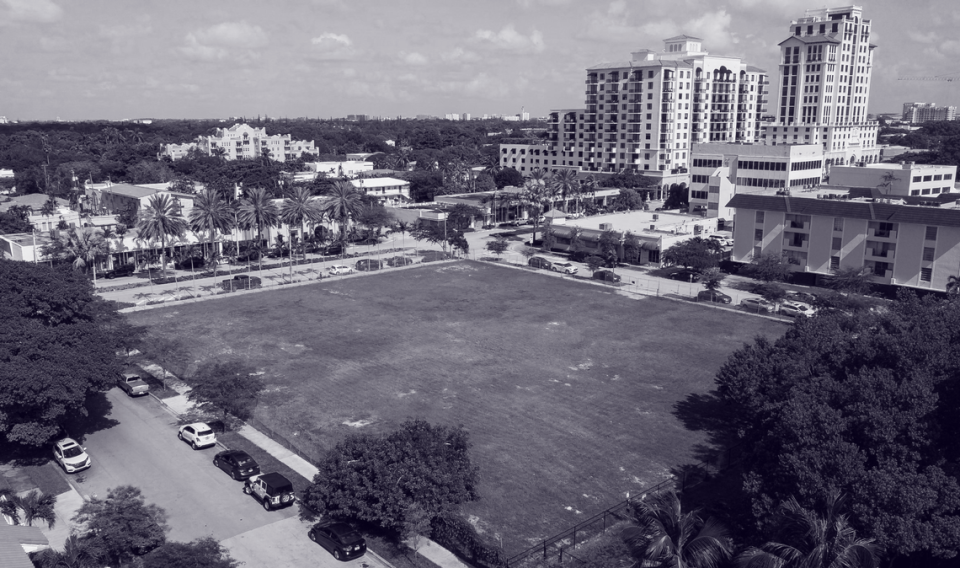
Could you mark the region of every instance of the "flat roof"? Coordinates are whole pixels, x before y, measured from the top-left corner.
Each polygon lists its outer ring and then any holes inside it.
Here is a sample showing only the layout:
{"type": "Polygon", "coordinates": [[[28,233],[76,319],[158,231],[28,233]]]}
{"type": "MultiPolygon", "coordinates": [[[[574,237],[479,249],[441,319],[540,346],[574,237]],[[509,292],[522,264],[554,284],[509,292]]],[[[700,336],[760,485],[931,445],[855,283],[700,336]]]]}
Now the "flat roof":
{"type": "Polygon", "coordinates": [[[796,214],[855,218],[895,223],[921,224],[960,227],[960,207],[934,207],[876,202],[872,200],[853,200],[821,199],[780,195],[735,194],[726,207],[752,210],[775,211],[796,214]]]}
{"type": "Polygon", "coordinates": [[[362,187],[366,188],[391,186],[400,185],[410,185],[409,181],[388,177],[384,177],[382,178],[364,178],[356,180],[351,180],[352,184],[357,187],[362,187]]]}

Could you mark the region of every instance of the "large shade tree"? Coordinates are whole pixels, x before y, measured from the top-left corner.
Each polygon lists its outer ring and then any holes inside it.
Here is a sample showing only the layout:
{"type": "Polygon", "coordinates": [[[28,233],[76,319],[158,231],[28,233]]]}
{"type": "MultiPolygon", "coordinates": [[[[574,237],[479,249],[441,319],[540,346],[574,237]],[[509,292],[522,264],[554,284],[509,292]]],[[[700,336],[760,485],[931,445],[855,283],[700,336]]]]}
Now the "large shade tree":
{"type": "Polygon", "coordinates": [[[71,263],[74,269],[85,271],[89,268],[93,275],[94,284],[96,280],[96,268],[98,261],[108,254],[110,248],[109,243],[104,237],[104,232],[98,229],[72,227],[68,230],[61,232],[57,240],[54,244],[43,249],[45,255],[51,256],[71,263]]]}
{"type": "Polygon", "coordinates": [[[167,255],[165,249],[169,238],[182,236],[188,228],[188,222],[181,216],[180,207],[173,198],[166,194],[157,194],[150,198],[147,205],[141,210],[137,226],[139,237],[144,240],[151,241],[160,240],[161,248],[164,252],[161,259],[163,275],[165,272],[167,255]]]}
{"type": "Polygon", "coordinates": [[[104,551],[110,559],[119,564],[131,561],[135,557],[144,555],[165,543],[167,530],[166,511],[154,504],[147,504],[139,488],[131,486],[119,486],[109,490],[105,497],[92,497],[80,506],[72,520],[79,526],[79,535],[95,539],[101,543],[104,551]]]}

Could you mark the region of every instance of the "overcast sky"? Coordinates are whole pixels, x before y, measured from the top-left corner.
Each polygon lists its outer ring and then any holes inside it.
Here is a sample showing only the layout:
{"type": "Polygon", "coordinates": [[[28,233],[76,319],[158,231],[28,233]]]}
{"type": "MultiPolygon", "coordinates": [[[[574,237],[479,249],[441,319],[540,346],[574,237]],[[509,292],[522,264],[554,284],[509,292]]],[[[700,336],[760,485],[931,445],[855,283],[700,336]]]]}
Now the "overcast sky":
{"type": "MultiPolygon", "coordinates": [[[[551,108],[583,107],[585,67],[604,61],[628,60],[631,49],[662,49],[662,39],[684,32],[701,38],[710,53],[740,56],[775,75],[779,42],[787,37],[789,21],[820,5],[797,0],[642,0],[105,0],[0,0],[0,115],[12,119],[56,119],[189,118],[269,115],[274,117],[370,115],[516,114],[523,107],[534,116],[545,115],[551,108]]],[[[960,104],[960,82],[898,82],[897,76],[927,76],[960,73],[960,3],[956,0],[876,0],[862,3],[865,17],[874,22],[872,42],[877,46],[869,112],[899,112],[905,100],[960,104]]]]}

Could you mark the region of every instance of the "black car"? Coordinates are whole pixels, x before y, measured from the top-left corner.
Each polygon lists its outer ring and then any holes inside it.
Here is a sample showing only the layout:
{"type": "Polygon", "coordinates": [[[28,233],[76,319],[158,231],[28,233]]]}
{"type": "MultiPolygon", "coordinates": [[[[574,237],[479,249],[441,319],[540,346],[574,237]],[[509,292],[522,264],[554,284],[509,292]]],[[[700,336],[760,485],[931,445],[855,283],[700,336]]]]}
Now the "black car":
{"type": "Polygon", "coordinates": [[[382,267],[382,262],[378,260],[372,259],[362,259],[356,262],[356,269],[359,271],[369,271],[380,270],[382,267]]]}
{"type": "Polygon", "coordinates": [[[259,259],[260,255],[259,251],[253,250],[243,251],[238,257],[237,255],[236,261],[242,263],[255,261],[259,259]]]}
{"type": "Polygon", "coordinates": [[[113,270],[107,271],[104,275],[106,278],[111,279],[118,277],[128,276],[133,274],[136,269],[136,265],[131,263],[130,264],[126,264],[115,266],[113,270]]]}
{"type": "Polygon", "coordinates": [[[668,274],[670,279],[682,281],[687,282],[697,282],[701,279],[701,274],[690,270],[682,270],[668,274]]]}
{"type": "Polygon", "coordinates": [[[188,270],[200,268],[204,266],[205,262],[203,258],[195,257],[184,259],[174,264],[174,268],[178,270],[188,270]]]}
{"type": "Polygon", "coordinates": [[[366,544],[364,539],[355,529],[344,523],[334,523],[326,524],[322,522],[313,526],[308,533],[309,538],[329,551],[337,560],[346,561],[361,557],[366,553],[366,544]]]}
{"type": "Polygon", "coordinates": [[[245,452],[237,450],[228,450],[218,453],[213,460],[213,464],[227,473],[235,480],[244,480],[260,473],[260,468],[256,461],[245,452]]]}
{"type": "Polygon", "coordinates": [[[392,267],[397,267],[409,265],[414,263],[412,259],[402,256],[396,256],[391,258],[387,259],[387,264],[392,267]]]}
{"type": "Polygon", "coordinates": [[[339,255],[343,253],[343,245],[340,243],[334,243],[323,248],[321,253],[325,256],[332,256],[339,255]]]}
{"type": "Polygon", "coordinates": [[[705,290],[698,293],[697,298],[698,301],[705,301],[717,303],[728,304],[732,304],[732,298],[728,295],[715,291],[705,290]]]}
{"type": "Polygon", "coordinates": [[[291,249],[285,247],[281,249],[275,248],[272,249],[268,252],[267,257],[272,259],[277,258],[286,258],[291,256],[291,249]]]}
{"type": "Polygon", "coordinates": [[[621,281],[621,276],[616,274],[609,270],[600,270],[593,273],[593,278],[596,279],[609,282],[618,283],[621,281]]]}
{"type": "Polygon", "coordinates": [[[243,274],[239,275],[235,275],[232,279],[226,279],[221,282],[221,288],[226,291],[231,291],[245,289],[255,289],[261,287],[261,279],[243,274]]]}
{"type": "Polygon", "coordinates": [[[254,475],[245,481],[243,490],[246,494],[251,495],[260,502],[265,510],[269,511],[276,508],[292,505],[296,500],[292,483],[282,474],[275,472],[271,473],[254,475]]]}
{"type": "Polygon", "coordinates": [[[528,265],[534,268],[539,269],[551,270],[553,265],[550,261],[541,257],[535,257],[529,258],[528,265]]]}

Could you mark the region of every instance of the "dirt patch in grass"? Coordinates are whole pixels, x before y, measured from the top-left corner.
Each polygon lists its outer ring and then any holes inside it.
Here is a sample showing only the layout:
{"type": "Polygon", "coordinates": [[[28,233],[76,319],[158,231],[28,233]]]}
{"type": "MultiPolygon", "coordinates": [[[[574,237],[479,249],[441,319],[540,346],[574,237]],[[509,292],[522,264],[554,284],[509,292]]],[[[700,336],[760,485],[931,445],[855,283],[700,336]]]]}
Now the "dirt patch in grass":
{"type": "Polygon", "coordinates": [[[728,355],[758,334],[773,338],[782,334],[786,326],[766,319],[648,297],[638,300],[619,296],[614,290],[488,264],[451,262],[246,296],[128,314],[132,322],[186,339],[194,348],[193,358],[240,359],[262,371],[267,387],[255,416],[316,460],[348,434],[360,431],[383,433],[410,417],[468,428],[473,446],[470,454],[481,471],[480,500],[464,507],[466,516],[487,539],[513,554],[667,477],[672,467],[695,460],[694,446],[704,442],[704,433],[688,430],[673,414],[674,405],[691,393],[705,393],[712,388],[714,375],[728,355]]]}

